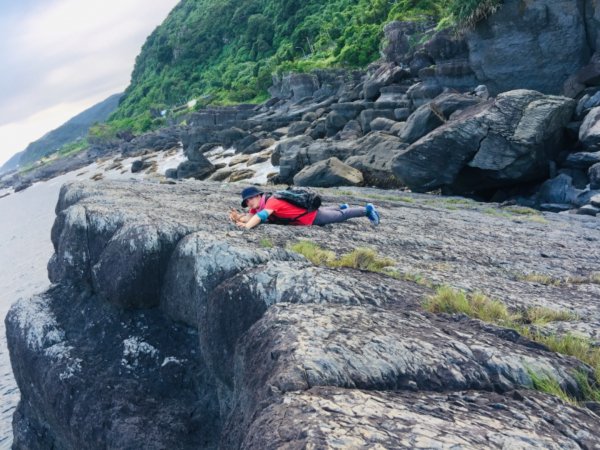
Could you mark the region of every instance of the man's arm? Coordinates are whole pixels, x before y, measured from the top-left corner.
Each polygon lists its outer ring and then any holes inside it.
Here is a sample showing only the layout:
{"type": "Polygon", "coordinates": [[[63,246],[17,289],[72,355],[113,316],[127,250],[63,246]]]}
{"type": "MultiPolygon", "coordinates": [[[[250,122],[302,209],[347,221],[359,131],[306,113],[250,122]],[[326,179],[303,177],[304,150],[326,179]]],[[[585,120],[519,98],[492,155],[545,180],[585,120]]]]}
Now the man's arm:
{"type": "Polygon", "coordinates": [[[265,209],[254,215],[245,223],[240,221],[236,222],[238,226],[248,229],[254,228],[262,222],[266,222],[268,216],[274,211],[265,209]]]}

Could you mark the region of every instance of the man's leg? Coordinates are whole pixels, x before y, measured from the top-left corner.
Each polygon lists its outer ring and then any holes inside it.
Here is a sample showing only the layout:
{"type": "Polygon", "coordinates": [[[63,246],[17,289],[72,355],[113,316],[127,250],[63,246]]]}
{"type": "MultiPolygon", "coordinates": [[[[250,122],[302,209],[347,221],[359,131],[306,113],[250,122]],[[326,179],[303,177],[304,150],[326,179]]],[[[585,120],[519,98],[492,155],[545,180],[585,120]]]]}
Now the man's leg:
{"type": "Polygon", "coordinates": [[[340,210],[339,207],[331,208],[319,208],[316,216],[313,225],[318,225],[320,226],[332,223],[337,223],[345,221],[352,218],[363,217],[367,217],[367,212],[365,207],[354,207],[340,210]]]}

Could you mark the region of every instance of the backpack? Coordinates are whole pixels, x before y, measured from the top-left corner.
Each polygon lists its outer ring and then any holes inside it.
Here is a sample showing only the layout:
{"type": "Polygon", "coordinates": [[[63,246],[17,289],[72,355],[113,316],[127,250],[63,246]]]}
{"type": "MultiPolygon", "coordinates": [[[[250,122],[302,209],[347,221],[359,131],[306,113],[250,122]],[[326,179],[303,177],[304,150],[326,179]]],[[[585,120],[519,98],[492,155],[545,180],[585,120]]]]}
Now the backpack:
{"type": "Polygon", "coordinates": [[[275,198],[285,201],[298,207],[306,210],[305,212],[294,218],[288,219],[273,217],[272,221],[277,224],[288,225],[309,213],[317,210],[321,205],[322,201],[320,195],[308,188],[295,188],[289,187],[285,190],[280,190],[270,194],[275,198]]]}

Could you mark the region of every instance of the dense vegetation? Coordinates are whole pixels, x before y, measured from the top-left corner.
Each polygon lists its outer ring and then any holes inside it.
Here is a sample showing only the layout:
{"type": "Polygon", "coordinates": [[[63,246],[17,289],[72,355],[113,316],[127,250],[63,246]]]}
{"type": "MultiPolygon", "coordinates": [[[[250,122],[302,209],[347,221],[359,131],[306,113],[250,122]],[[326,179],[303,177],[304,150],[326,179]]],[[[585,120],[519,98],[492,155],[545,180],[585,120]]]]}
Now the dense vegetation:
{"type": "Polygon", "coordinates": [[[317,0],[182,0],[174,9],[164,23],[150,35],[137,58],[130,85],[119,109],[112,119],[113,128],[131,128],[135,131],[145,131],[161,124],[159,112],[195,98],[200,106],[210,102],[220,104],[261,101],[267,97],[266,89],[272,84],[272,75],[290,71],[301,71],[338,66],[362,68],[379,57],[384,24],[392,20],[420,20],[432,18],[446,24],[473,22],[486,15],[501,0],[329,0],[325,2],[317,0]]]}

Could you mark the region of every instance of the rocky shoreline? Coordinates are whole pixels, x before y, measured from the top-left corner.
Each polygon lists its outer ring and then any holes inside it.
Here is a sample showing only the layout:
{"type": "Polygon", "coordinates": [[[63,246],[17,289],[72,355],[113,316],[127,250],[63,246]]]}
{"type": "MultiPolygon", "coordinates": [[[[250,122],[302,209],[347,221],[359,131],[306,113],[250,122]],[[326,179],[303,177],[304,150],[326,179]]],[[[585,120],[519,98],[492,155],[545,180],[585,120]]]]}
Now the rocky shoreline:
{"type": "Polygon", "coordinates": [[[284,445],[411,447],[431,443],[469,447],[519,445],[592,448],[600,444],[595,430],[600,422],[597,403],[572,405],[532,389],[531,372],[551,374],[572,396],[582,395],[574,373],[591,373],[589,367],[573,358],[562,356],[511,331],[461,316],[426,313],[421,304],[436,283],[483,292],[513,307],[544,306],[575,313],[579,320],[553,323],[547,329],[559,333],[576,332],[597,342],[600,319],[600,286],[592,281],[555,285],[529,281],[521,275],[536,273],[557,279],[590,277],[597,270],[600,253],[592,243],[600,240],[600,226],[595,218],[552,214],[523,215],[519,211],[471,202],[457,209],[451,199],[364,188],[324,190],[326,203],[377,201],[384,219],[376,234],[365,219],[322,228],[266,226],[252,232],[242,232],[227,222],[227,207],[237,205],[239,188],[234,185],[192,181],[169,185],[146,182],[103,181],[67,184],[62,188],[52,235],[55,251],[48,268],[53,287],[38,297],[15,304],[6,319],[11,361],[23,397],[14,420],[15,448],[279,448],[284,445]],[[309,240],[340,254],[365,245],[394,261],[401,278],[355,269],[316,267],[288,248],[296,240],[309,240]],[[455,425],[464,422],[470,433],[455,425]]]}

